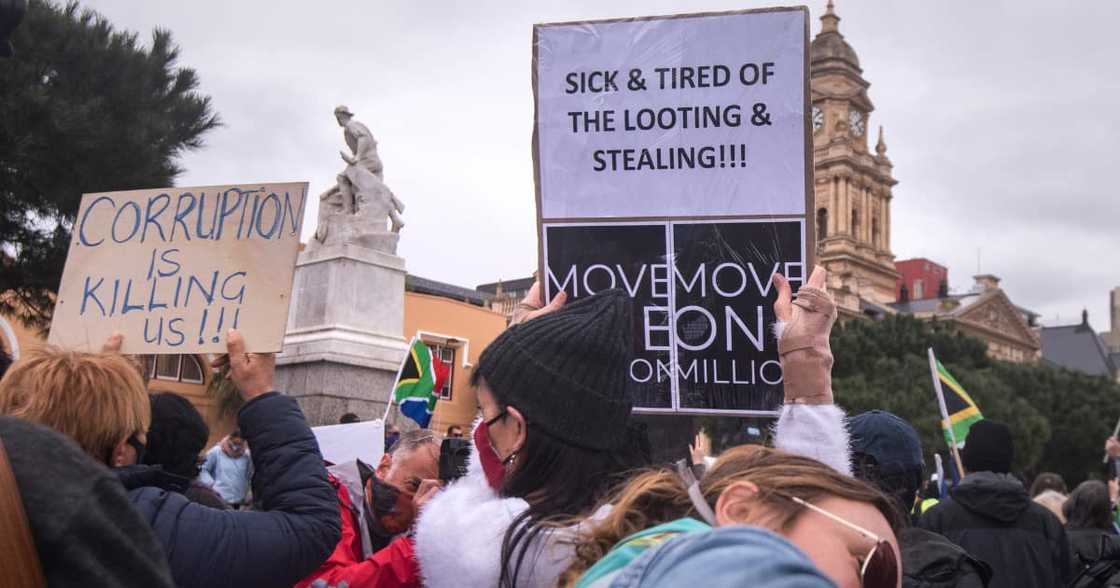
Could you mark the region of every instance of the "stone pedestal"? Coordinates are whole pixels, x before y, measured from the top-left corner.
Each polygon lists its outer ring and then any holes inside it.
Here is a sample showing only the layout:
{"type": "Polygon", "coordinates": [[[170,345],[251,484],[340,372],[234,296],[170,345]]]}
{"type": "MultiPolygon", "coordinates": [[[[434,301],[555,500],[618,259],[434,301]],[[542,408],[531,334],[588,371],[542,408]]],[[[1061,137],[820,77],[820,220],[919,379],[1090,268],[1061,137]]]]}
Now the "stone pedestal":
{"type": "Polygon", "coordinates": [[[381,418],[387,405],[397,371],[407,352],[407,342],[403,337],[405,274],[404,260],[398,256],[350,244],[329,244],[310,248],[301,253],[296,266],[288,324],[282,353],[277,358],[276,387],[296,398],[312,426],[337,423],[342,413],[353,412],[363,420],[381,418]]]}

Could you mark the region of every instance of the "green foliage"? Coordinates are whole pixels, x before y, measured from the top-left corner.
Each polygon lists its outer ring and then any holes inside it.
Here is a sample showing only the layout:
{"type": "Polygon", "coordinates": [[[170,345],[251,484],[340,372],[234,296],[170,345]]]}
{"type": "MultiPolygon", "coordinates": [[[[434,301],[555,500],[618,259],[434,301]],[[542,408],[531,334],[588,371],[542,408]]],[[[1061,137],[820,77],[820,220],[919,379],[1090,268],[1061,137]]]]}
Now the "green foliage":
{"type": "Polygon", "coordinates": [[[984,342],[961,334],[943,324],[923,322],[909,316],[893,316],[880,321],[851,321],[835,328],[830,342],[836,359],[833,384],[838,403],[854,414],[875,408],[889,410],[910,422],[919,431],[929,468],[933,466],[932,454],[935,450],[947,457],[947,448],[940,426],[940,417],[925,349],[933,347],[937,355],[978,404],[985,417],[1007,423],[1013,431],[1016,445],[1015,469],[1026,472],[1053,471],[1062,474],[1071,485],[1100,471],[1103,442],[1120,414],[1120,386],[1103,378],[1087,376],[1044,364],[1012,364],[988,359],[984,342]]]}
{"type": "Polygon", "coordinates": [[[116,31],[104,18],[90,11],[80,11],[76,2],[60,7],[44,0],[31,0],[25,20],[13,35],[16,57],[0,61],[0,200],[0,250],[8,257],[0,266],[0,285],[10,294],[0,299],[0,312],[14,314],[29,325],[45,327],[53,306],[51,295],[58,287],[70,239],[70,231],[82,193],[166,186],[182,171],[173,160],[185,150],[201,147],[203,135],[220,124],[208,98],[195,92],[199,80],[193,70],[174,66],[179,52],[167,30],[155,30],[149,47],[140,46],[134,33],[116,31]]]}

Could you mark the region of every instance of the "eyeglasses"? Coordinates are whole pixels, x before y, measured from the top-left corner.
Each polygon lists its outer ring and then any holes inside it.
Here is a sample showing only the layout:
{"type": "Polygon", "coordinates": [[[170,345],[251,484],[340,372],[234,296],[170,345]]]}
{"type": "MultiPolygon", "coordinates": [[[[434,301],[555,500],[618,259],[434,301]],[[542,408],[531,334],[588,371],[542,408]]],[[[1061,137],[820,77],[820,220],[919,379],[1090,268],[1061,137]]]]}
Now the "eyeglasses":
{"type": "Polygon", "coordinates": [[[899,580],[899,572],[897,558],[893,547],[890,542],[880,537],[876,534],[845,519],[798,497],[779,492],[772,491],[777,495],[788,499],[812,511],[846,527],[873,541],[874,545],[868,553],[862,558],[860,572],[861,584],[862,588],[896,588],[899,580]]]}
{"type": "Polygon", "coordinates": [[[137,433],[132,433],[125,442],[132,447],[136,454],[136,463],[140,463],[144,456],[146,449],[146,445],[142,442],[137,433]]]}
{"type": "Polygon", "coordinates": [[[504,417],[508,414],[507,410],[504,407],[497,415],[490,419],[486,420],[483,413],[481,409],[479,409],[478,414],[478,418],[483,419],[484,425],[488,428],[504,417]]]}

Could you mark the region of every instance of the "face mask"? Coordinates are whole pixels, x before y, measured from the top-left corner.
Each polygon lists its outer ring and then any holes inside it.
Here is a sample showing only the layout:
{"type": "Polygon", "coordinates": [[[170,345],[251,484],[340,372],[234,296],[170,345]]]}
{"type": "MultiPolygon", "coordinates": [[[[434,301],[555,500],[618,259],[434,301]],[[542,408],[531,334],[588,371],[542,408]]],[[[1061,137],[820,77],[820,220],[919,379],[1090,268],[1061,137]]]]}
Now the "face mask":
{"type": "Polygon", "coordinates": [[[390,537],[407,531],[411,526],[415,517],[416,513],[412,494],[406,493],[391,485],[380,480],[374,475],[369,478],[365,485],[367,521],[371,528],[372,533],[381,537],[390,537]]]}
{"type": "Polygon", "coordinates": [[[476,428],[474,434],[474,443],[480,457],[480,463],[486,477],[488,484],[495,492],[499,492],[505,476],[505,465],[493,447],[488,435],[488,423],[482,422],[476,428]]]}

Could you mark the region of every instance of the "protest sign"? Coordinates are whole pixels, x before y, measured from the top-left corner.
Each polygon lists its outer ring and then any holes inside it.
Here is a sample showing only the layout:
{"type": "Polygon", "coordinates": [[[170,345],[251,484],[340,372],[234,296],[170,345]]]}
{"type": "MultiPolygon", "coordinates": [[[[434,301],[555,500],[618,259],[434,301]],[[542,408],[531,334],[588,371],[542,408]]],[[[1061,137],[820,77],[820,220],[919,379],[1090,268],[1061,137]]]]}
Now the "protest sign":
{"type": "Polygon", "coordinates": [[[196,353],[225,351],[225,332],[234,327],[243,333],[248,351],[273,352],[281,350],[308,183],[281,183],[139,190],[84,194],[72,230],[71,244],[55,308],[48,342],[69,348],[95,350],[116,330],[124,334],[123,353],[196,353]]]}
{"type": "Polygon", "coordinates": [[[636,408],[643,411],[756,415],[772,413],[782,399],[782,374],[772,333],[775,272],[784,274],[799,288],[814,257],[813,223],[806,222],[813,196],[808,80],[808,11],[795,8],[535,25],[533,71],[535,106],[534,155],[542,278],[548,298],[563,289],[574,299],[611,287],[623,288],[634,301],[634,352],[628,375],[636,408]]]}
{"type": "Polygon", "coordinates": [[[358,459],[376,468],[384,451],[384,425],[382,420],[375,420],[356,423],[322,426],[311,428],[318,442],[321,455],[326,460],[336,464],[344,463],[358,459]]]}

